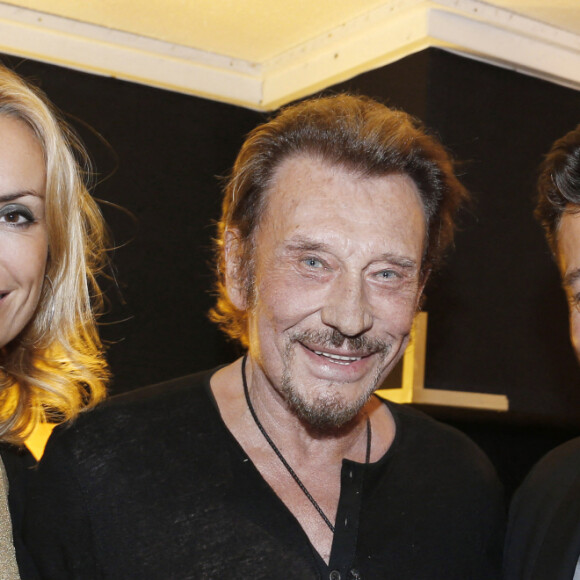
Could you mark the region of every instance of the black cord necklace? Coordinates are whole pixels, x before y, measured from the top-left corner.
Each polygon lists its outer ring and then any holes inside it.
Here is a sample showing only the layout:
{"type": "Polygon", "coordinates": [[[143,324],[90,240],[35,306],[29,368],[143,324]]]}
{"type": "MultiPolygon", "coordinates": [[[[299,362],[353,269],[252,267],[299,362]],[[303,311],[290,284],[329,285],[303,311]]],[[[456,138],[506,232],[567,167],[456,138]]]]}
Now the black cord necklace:
{"type": "MultiPolygon", "coordinates": [[[[247,404],[255,423],[272,449],[280,460],[286,469],[317,511],[330,530],[334,534],[335,529],[334,527],[320,506],[309,492],[298,476],[286,460],[278,448],[268,434],[258,418],[250,399],[246,376],[246,370],[247,354],[242,361],[242,376],[244,392],[247,404]]],[[[366,427],[367,435],[367,441],[365,462],[365,466],[369,464],[370,458],[372,434],[370,419],[367,417],[366,427]]]]}

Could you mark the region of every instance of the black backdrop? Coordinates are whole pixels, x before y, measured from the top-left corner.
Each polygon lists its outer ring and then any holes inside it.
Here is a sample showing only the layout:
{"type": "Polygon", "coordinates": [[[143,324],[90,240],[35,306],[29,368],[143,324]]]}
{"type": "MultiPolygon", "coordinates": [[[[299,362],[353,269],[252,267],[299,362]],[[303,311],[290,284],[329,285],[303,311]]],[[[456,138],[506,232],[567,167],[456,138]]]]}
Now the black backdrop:
{"type": "MultiPolygon", "coordinates": [[[[501,451],[507,442],[527,446],[521,469],[547,448],[580,430],[580,375],[567,338],[566,306],[556,270],[539,227],[532,218],[536,168],[552,141],[580,123],[580,92],[436,49],[429,49],[331,88],[368,94],[420,117],[460,159],[462,179],[475,196],[472,208],[463,213],[455,251],[450,255],[445,269],[432,280],[426,296],[429,319],[426,383],[428,387],[507,394],[510,401],[510,413],[477,413],[430,409],[435,414],[454,422],[474,436],[499,464],[513,461],[501,451]]],[[[111,207],[104,210],[120,248],[114,253],[122,301],[113,284],[108,284],[111,310],[101,331],[110,344],[109,357],[115,377],[111,390],[115,393],[229,361],[238,353],[207,320],[206,313],[211,304],[211,240],[220,205],[219,177],[226,174],[246,133],[267,115],[234,106],[6,56],[2,60],[41,86],[77,129],[94,157],[100,181],[94,195],[129,210],[135,219],[111,207]]]]}

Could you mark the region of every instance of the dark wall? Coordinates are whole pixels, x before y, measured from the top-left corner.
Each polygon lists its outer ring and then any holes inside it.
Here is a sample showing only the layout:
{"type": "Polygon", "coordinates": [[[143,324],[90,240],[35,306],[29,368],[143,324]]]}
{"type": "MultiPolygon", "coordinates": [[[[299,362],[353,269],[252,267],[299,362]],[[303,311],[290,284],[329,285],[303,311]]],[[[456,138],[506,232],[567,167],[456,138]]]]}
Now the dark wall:
{"type": "MultiPolygon", "coordinates": [[[[580,376],[567,339],[566,304],[541,231],[532,216],[536,167],[552,141],[580,122],[580,92],[431,48],[332,88],[369,94],[416,115],[432,127],[460,160],[463,180],[474,194],[474,206],[462,215],[462,227],[446,268],[432,280],[428,293],[429,326],[426,383],[428,387],[508,394],[511,412],[491,418],[498,423],[580,426],[580,376]]],[[[219,215],[220,189],[216,176],[226,175],[245,134],[265,116],[241,108],[38,63],[5,58],[16,70],[38,82],[60,108],[70,114],[92,153],[102,181],[95,195],[124,207],[136,217],[136,223],[117,209],[105,209],[117,242],[130,242],[114,253],[124,306],[111,286],[112,313],[102,332],[111,342],[110,359],[115,376],[114,393],[230,360],[237,353],[207,320],[212,280],[209,267],[212,223],[219,215]],[[109,144],[99,140],[96,130],[109,144]]]]}
{"type": "Polygon", "coordinates": [[[434,386],[447,387],[469,381],[475,389],[509,394],[511,408],[518,414],[551,416],[560,421],[580,423],[580,376],[567,335],[567,310],[557,271],[540,228],[532,217],[537,167],[553,141],[580,123],[580,93],[505,70],[482,65],[469,67],[460,59],[454,59],[454,72],[444,83],[435,81],[448,66],[447,54],[441,53],[433,61],[431,86],[436,86],[429,101],[428,121],[439,127],[443,139],[467,161],[464,182],[474,192],[476,203],[458,238],[453,267],[444,272],[432,294],[433,302],[449,308],[433,308],[432,324],[437,330],[430,337],[432,361],[427,378],[434,386]],[[452,370],[443,378],[450,352],[455,358],[452,370]],[[447,316],[446,311],[454,311],[453,317],[447,316]]]}

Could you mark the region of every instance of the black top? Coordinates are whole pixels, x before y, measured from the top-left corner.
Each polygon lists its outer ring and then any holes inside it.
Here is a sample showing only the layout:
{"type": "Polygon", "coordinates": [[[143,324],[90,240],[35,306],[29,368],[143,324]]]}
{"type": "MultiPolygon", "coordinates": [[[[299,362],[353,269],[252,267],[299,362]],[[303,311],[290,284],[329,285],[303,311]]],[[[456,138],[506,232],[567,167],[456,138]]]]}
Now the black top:
{"type": "Polygon", "coordinates": [[[572,580],[580,553],[580,438],[576,438],[558,447],[545,456],[532,470],[516,494],[511,506],[508,533],[506,540],[505,571],[505,580],[572,580]]]}
{"type": "Polygon", "coordinates": [[[189,376],[114,398],[89,414],[82,416],[72,428],[58,430],[51,438],[32,487],[24,537],[44,579],[213,579],[334,578],[441,580],[498,579],[503,523],[502,492],[494,471],[484,454],[465,436],[415,410],[388,403],[396,422],[396,437],[382,460],[368,465],[364,478],[359,521],[349,522],[349,515],[359,513],[350,483],[360,477],[364,466],[351,461],[343,461],[340,499],[330,566],[323,565],[296,519],[268,485],[222,421],[208,384],[213,371],[189,376]]]}

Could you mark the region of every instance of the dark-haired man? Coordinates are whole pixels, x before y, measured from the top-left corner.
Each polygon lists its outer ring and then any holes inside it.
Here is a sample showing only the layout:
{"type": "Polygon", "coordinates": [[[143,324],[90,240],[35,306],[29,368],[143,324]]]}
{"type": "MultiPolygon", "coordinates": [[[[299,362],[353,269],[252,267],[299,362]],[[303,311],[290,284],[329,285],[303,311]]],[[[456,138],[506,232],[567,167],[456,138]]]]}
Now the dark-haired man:
{"type": "Polygon", "coordinates": [[[463,435],[413,410],[380,401],[373,393],[402,356],[427,277],[452,239],[454,213],[466,195],[442,146],[410,117],[365,98],[344,95],[299,103],[253,131],[242,147],[226,189],[218,235],[218,300],[212,318],[247,348],[247,355],[228,366],[155,386],[114,400],[50,442],[40,469],[28,524],[30,545],[43,575],[49,578],[244,578],[454,580],[497,578],[503,514],[501,493],[494,471],[480,451],[463,435]]]}
{"type": "MultiPolygon", "coordinates": [[[[552,451],[537,464],[522,485],[512,503],[506,548],[505,575],[506,580],[580,580],[580,438],[568,442],[552,451]]],[[[539,193],[536,215],[545,229],[546,236],[558,264],[569,306],[570,335],[577,357],[580,362],[580,126],[555,142],[542,165],[538,185],[539,193]]]]}

